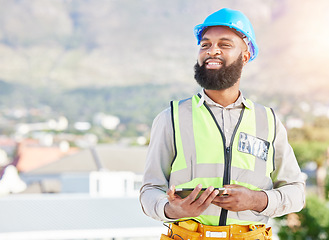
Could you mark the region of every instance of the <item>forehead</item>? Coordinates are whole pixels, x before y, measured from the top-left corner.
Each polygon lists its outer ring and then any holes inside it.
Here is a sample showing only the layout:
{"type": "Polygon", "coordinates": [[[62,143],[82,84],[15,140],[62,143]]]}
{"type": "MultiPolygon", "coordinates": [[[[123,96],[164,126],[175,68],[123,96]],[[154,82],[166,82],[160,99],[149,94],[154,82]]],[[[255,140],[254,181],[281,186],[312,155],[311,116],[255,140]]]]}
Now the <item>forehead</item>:
{"type": "Polygon", "coordinates": [[[235,30],[231,28],[223,26],[211,26],[204,30],[204,32],[202,38],[203,39],[208,38],[206,39],[218,38],[220,38],[219,39],[224,37],[233,41],[239,41],[239,39],[243,42],[241,34],[239,33],[235,30]]]}

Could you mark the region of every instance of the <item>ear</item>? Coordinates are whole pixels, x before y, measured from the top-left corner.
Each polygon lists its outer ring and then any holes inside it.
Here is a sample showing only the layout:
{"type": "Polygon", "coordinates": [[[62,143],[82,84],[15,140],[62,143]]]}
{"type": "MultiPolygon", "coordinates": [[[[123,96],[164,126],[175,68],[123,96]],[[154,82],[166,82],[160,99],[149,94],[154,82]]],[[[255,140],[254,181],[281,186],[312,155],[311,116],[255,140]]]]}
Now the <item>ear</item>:
{"type": "Polygon", "coordinates": [[[243,59],[242,57],[243,61],[243,66],[245,66],[248,62],[250,58],[251,55],[249,51],[248,52],[247,50],[243,52],[243,59]]]}

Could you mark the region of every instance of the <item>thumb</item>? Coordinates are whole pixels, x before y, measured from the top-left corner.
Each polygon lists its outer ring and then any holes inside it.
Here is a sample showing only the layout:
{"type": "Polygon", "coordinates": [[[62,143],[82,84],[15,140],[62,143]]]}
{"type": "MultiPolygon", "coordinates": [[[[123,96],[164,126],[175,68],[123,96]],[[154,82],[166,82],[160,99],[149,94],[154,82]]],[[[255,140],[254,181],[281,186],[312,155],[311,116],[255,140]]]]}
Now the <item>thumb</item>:
{"type": "Polygon", "coordinates": [[[173,200],[175,197],[175,187],[173,184],[167,191],[167,195],[169,200],[173,200]]]}
{"type": "Polygon", "coordinates": [[[223,186],[225,189],[223,193],[223,195],[226,194],[227,195],[231,195],[233,189],[239,186],[235,184],[230,184],[232,185],[225,185],[223,186]]]}

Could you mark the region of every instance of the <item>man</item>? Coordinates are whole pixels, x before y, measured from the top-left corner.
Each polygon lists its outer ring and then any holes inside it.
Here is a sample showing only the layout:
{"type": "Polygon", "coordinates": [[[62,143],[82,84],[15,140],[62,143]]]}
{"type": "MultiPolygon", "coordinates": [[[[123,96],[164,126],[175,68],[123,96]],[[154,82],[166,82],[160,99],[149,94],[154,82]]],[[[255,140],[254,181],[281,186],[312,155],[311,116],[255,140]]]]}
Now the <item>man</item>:
{"type": "MultiPolygon", "coordinates": [[[[202,24],[196,26],[194,30],[200,49],[195,67],[195,79],[203,89],[202,92],[188,99],[171,103],[171,107],[158,115],[153,123],[149,148],[140,199],[143,210],[148,216],[161,221],[178,221],[192,219],[204,226],[196,231],[202,236],[212,234],[220,238],[228,236],[239,231],[246,234],[258,227],[262,234],[247,239],[266,239],[258,237],[270,235],[262,224],[266,224],[269,218],[283,215],[292,212],[300,211],[304,205],[304,181],[292,149],[288,142],[286,130],[274,113],[272,109],[262,106],[244,98],[239,88],[243,66],[254,59],[258,53],[254,31],[248,18],[239,11],[224,8],[208,16],[202,24]],[[195,189],[185,198],[179,197],[175,192],[175,188],[190,188],[195,189]],[[206,226],[222,226],[212,230],[203,230],[206,226]],[[218,188],[225,188],[224,194],[218,196],[218,188]],[[239,227],[236,231],[228,228],[234,224],[239,227]],[[202,188],[207,189],[197,198],[202,188]]],[[[187,239],[191,236],[175,224],[172,224],[169,236],[178,239],[187,239]]],[[[161,239],[169,239],[164,234],[161,239]]]]}

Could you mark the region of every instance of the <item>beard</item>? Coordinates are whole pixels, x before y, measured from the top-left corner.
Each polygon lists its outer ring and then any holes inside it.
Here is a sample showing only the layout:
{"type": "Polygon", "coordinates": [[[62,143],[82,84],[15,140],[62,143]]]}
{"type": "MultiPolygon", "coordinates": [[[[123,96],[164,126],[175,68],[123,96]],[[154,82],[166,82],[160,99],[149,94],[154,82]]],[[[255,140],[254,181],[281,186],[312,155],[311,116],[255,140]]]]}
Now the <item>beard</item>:
{"type": "Polygon", "coordinates": [[[231,87],[238,81],[241,76],[243,66],[242,53],[241,53],[237,60],[230,65],[226,67],[226,61],[222,60],[223,64],[220,69],[206,69],[205,61],[210,58],[206,58],[201,67],[200,64],[199,66],[198,62],[194,65],[195,75],[194,76],[198,84],[205,89],[212,90],[221,90],[226,89],[231,87]]]}

